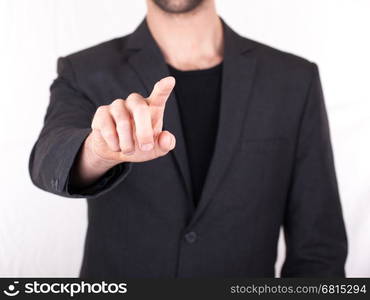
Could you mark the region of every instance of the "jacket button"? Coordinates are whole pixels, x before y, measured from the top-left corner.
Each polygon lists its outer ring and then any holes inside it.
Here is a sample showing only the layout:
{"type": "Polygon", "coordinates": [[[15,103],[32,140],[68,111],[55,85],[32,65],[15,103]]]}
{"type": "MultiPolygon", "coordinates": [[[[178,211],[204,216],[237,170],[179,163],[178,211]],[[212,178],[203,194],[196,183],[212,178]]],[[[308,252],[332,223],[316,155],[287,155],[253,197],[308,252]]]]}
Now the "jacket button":
{"type": "Polygon", "coordinates": [[[51,186],[54,190],[58,190],[59,186],[58,188],[59,183],[58,179],[52,179],[51,182],[51,186]]]}
{"type": "Polygon", "coordinates": [[[197,234],[196,233],[192,231],[193,232],[187,232],[189,233],[185,234],[185,240],[189,243],[191,244],[195,242],[197,238],[197,234]]]}

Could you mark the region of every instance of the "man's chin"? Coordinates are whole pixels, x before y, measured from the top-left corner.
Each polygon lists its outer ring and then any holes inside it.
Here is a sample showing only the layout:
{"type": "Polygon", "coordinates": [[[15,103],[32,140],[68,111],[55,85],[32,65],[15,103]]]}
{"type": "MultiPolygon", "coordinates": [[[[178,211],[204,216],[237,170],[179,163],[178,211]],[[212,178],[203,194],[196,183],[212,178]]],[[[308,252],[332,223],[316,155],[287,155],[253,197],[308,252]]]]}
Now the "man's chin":
{"type": "Polygon", "coordinates": [[[177,14],[181,14],[190,12],[197,8],[204,0],[152,0],[160,9],[167,13],[177,14]]]}

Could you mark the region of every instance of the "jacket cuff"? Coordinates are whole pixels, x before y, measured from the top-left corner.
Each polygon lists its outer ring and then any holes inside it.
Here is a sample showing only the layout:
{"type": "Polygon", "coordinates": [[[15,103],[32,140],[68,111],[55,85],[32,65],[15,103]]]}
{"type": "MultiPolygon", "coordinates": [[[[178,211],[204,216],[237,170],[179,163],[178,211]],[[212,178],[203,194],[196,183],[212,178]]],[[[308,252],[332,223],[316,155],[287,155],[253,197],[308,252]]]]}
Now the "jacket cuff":
{"type": "Polygon", "coordinates": [[[69,138],[68,147],[63,156],[63,160],[59,165],[57,172],[61,176],[58,184],[58,181],[54,182],[54,188],[60,189],[60,193],[68,197],[77,198],[91,198],[99,196],[109,191],[119,184],[123,180],[126,178],[131,169],[131,163],[123,163],[114,167],[108,171],[93,184],[89,186],[80,189],[72,186],[71,181],[71,172],[77,157],[85,140],[91,131],[90,127],[89,129],[80,129],[77,131],[69,138]]]}
{"type": "Polygon", "coordinates": [[[72,186],[70,180],[70,173],[67,179],[66,186],[66,193],[71,197],[77,197],[92,198],[97,197],[113,189],[121,182],[126,178],[131,169],[131,163],[122,163],[112,168],[108,171],[95,182],[93,184],[83,188],[77,188],[72,186]]]}

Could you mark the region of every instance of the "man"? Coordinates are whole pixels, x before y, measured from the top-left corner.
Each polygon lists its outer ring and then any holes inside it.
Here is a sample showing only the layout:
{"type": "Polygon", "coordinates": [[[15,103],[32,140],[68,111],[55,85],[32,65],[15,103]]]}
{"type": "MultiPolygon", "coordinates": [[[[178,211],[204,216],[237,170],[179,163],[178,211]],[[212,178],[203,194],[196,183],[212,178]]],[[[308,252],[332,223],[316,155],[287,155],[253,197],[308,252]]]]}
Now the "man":
{"type": "Polygon", "coordinates": [[[80,277],[273,277],[279,231],[283,225],[287,249],[281,276],[343,276],[347,245],[335,174],[327,120],[317,66],[305,60],[239,36],[218,17],[213,0],[147,0],[147,16],[134,33],[59,59],[58,77],[51,86],[51,96],[44,127],[30,157],[30,171],[33,182],[42,189],[67,197],[86,197],[88,202],[88,228],[80,277]]]}

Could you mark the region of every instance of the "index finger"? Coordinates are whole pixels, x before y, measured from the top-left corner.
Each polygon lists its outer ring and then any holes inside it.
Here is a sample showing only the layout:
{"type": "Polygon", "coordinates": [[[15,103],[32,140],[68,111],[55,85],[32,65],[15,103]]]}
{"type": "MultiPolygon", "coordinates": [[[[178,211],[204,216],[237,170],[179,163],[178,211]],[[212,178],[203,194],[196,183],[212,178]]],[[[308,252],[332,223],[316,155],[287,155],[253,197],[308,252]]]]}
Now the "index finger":
{"type": "Polygon", "coordinates": [[[150,95],[147,99],[150,106],[164,107],[167,100],[173,89],[175,85],[175,78],[171,76],[168,76],[158,81],[154,86],[152,91],[150,95]]]}

